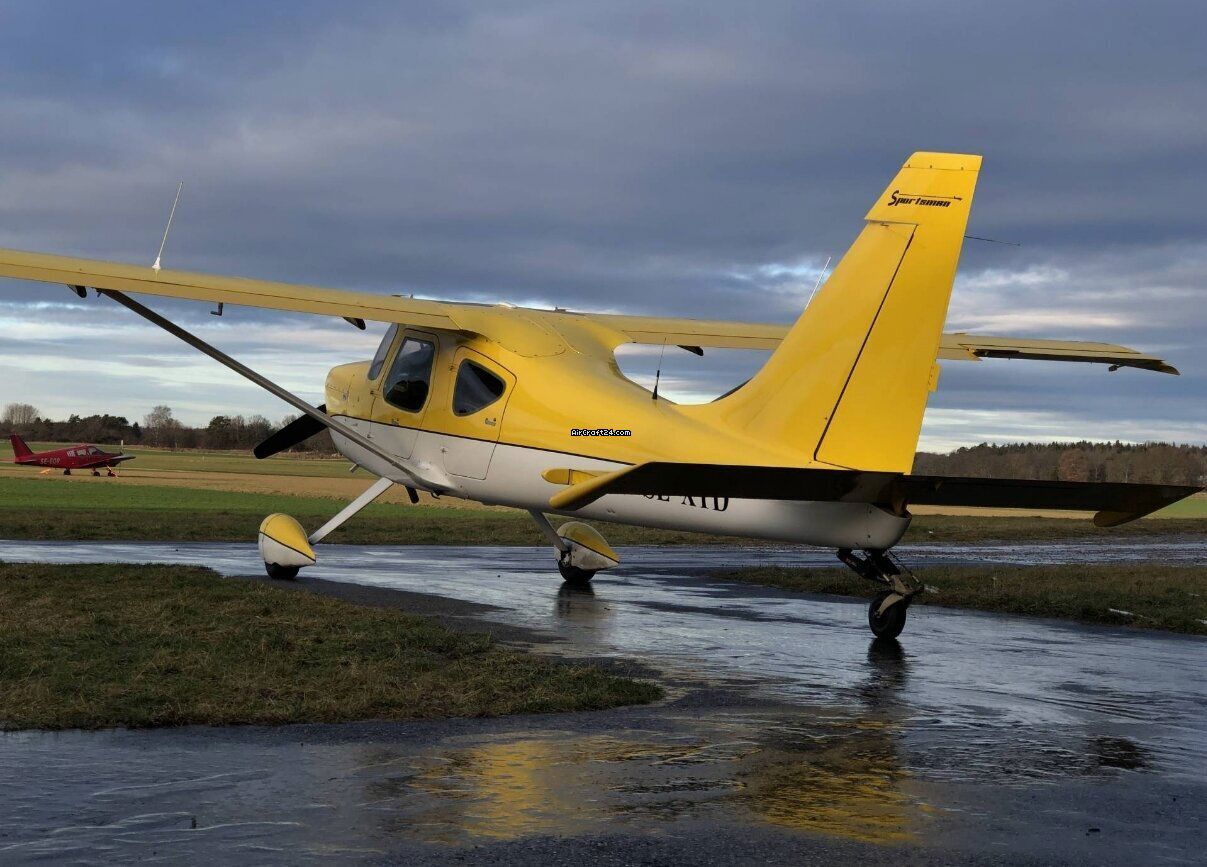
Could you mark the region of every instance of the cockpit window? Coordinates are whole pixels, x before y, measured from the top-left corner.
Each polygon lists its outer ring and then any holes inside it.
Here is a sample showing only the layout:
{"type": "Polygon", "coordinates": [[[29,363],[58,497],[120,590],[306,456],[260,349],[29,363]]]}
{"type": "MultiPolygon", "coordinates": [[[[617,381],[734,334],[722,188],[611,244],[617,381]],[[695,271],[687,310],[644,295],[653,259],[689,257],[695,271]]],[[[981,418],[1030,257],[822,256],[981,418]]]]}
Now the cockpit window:
{"type": "Polygon", "coordinates": [[[407,336],[401,345],[384,383],[384,396],[387,401],[400,409],[410,412],[417,412],[422,409],[428,396],[436,346],[431,342],[407,336]]]}
{"type": "Polygon", "coordinates": [[[470,415],[483,409],[500,398],[506,387],[503,380],[485,368],[471,361],[463,361],[458,370],[453,395],[453,413],[458,416],[470,415]]]}
{"type": "Polygon", "coordinates": [[[393,324],[386,331],[372,360],[368,373],[368,380],[376,380],[381,371],[383,365],[388,352],[398,331],[399,325],[393,324]]]}

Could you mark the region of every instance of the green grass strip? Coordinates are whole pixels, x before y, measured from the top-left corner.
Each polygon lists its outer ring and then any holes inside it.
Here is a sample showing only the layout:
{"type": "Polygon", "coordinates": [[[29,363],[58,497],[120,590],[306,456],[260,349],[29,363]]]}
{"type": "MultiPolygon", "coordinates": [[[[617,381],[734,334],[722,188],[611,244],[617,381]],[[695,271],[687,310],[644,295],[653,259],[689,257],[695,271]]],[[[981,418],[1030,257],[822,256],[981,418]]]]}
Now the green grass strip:
{"type": "Polygon", "coordinates": [[[41,729],[332,722],[366,719],[421,719],[600,709],[655,700],[662,694],[657,686],[610,675],[591,665],[567,663],[499,647],[486,636],[455,633],[428,619],[221,576],[203,568],[112,565],[77,566],[0,564],[0,727],[41,729]]]}

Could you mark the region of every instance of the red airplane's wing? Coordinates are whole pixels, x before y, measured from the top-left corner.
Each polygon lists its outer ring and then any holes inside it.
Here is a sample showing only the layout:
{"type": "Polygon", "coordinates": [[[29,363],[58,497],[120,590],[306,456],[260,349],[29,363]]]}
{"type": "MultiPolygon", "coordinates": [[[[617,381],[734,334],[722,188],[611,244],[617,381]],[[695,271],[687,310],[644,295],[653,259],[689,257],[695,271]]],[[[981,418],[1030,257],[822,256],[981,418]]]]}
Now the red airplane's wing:
{"type": "Polygon", "coordinates": [[[136,455],[107,455],[102,453],[94,456],[87,456],[90,460],[78,463],[74,466],[81,469],[85,469],[115,464],[134,458],[136,455]]]}

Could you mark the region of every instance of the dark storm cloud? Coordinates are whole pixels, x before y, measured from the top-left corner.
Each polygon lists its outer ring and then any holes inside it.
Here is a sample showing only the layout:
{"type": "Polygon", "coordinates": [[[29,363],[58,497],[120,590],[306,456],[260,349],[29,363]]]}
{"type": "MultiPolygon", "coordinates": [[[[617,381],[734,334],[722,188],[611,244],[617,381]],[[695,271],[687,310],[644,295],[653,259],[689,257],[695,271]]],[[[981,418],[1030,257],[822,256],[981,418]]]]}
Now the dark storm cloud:
{"type": "MultiPolygon", "coordinates": [[[[1201,204],[1207,197],[1207,65],[1199,40],[1207,15],[1196,4],[876,3],[807,8],[800,3],[562,4],[207,4],[190,11],[159,3],[6,4],[0,43],[0,244],[138,261],[153,259],[176,179],[187,183],[166,259],[171,266],[373,290],[626,311],[788,321],[803,307],[822,261],[846,248],[869,204],[912,149],[964,150],[987,155],[971,231],[1023,243],[1022,248],[970,244],[952,305],[952,325],[995,332],[1110,340],[1168,353],[1187,375],[1178,380],[1123,372],[1105,380],[1057,366],[948,365],[927,431],[946,443],[960,407],[987,436],[1013,429],[1021,411],[1055,414],[1032,428],[1109,436],[1125,428],[1140,438],[1202,430],[1207,399],[1203,278],[1207,255],[1201,204]]],[[[733,376],[711,358],[681,370],[687,392],[733,376]]],[[[65,290],[6,282],[3,298],[61,300],[65,290]]],[[[272,314],[238,311],[252,338],[272,314]]],[[[105,353],[105,334],[77,337],[83,352],[105,353]]],[[[29,392],[45,385],[33,365],[18,371],[29,392]]],[[[202,306],[188,318],[211,325],[202,306]]]]}

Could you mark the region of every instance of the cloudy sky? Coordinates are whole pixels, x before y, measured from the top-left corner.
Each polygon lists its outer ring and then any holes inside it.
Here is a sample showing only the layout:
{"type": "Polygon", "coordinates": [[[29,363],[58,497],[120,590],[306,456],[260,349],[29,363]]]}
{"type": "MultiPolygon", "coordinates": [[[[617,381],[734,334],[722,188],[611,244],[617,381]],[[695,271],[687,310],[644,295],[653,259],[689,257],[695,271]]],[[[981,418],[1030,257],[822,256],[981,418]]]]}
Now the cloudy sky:
{"type": "MultiPolygon", "coordinates": [[[[925,2],[805,3],[339,2],[166,4],[0,2],[0,246],[151,263],[178,179],[186,185],[165,257],[166,266],[389,293],[625,312],[789,322],[802,310],[823,263],[849,245],[867,208],[912,150],[960,150],[986,156],[969,232],[1022,245],[967,242],[947,327],[998,334],[1107,340],[1162,354],[1183,371],[1181,377],[1049,363],[948,364],[923,426],[923,447],[943,449],[986,440],[1077,438],[1207,440],[1207,57],[1201,46],[1207,12],[1199,3],[925,2]]],[[[65,288],[0,280],[0,403],[29,400],[50,416],[107,411],[138,418],[159,402],[194,424],[222,411],[284,415],[284,405],[102,299],[77,300],[65,288]]],[[[232,308],[219,320],[203,305],[155,303],[224,348],[315,401],[329,365],[368,356],[376,340],[341,323],[232,308]]],[[[663,382],[679,397],[715,395],[745,378],[761,362],[756,353],[711,353],[705,360],[674,350],[664,360],[663,382]]],[[[623,369],[643,380],[659,361],[649,348],[624,356],[623,369]]]]}

